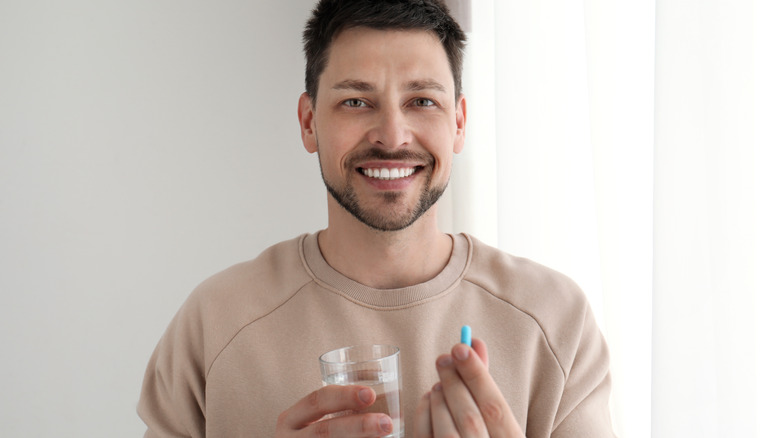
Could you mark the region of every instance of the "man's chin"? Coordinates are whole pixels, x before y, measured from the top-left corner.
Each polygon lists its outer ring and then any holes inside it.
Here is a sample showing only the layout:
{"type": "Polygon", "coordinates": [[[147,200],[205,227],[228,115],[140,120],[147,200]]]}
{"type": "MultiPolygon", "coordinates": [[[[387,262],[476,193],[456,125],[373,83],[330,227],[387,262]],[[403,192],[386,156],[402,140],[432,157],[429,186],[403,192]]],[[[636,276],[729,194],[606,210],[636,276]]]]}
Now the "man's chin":
{"type": "Polygon", "coordinates": [[[418,209],[404,205],[396,200],[393,202],[383,202],[378,206],[373,205],[369,206],[358,202],[343,202],[338,197],[334,197],[341,207],[353,216],[359,222],[376,231],[385,232],[396,232],[401,231],[413,225],[422,214],[418,209]]]}
{"type": "MultiPolygon", "coordinates": [[[[396,197],[386,195],[393,195],[390,193],[386,194],[385,202],[365,208],[360,204],[348,206],[342,205],[352,216],[365,225],[376,231],[385,232],[397,232],[405,230],[413,225],[435,205],[442,193],[436,190],[434,193],[426,193],[415,203],[404,202],[396,197]]],[[[397,193],[395,195],[401,195],[397,193]]]]}
{"type": "Polygon", "coordinates": [[[365,225],[375,231],[382,232],[398,232],[406,229],[413,225],[419,217],[405,218],[389,218],[385,217],[377,218],[368,218],[364,216],[357,216],[353,214],[353,216],[365,225]]]}
{"type": "Polygon", "coordinates": [[[326,188],[336,202],[361,223],[376,231],[385,232],[397,232],[409,228],[435,204],[444,192],[447,187],[435,188],[423,191],[415,200],[405,199],[410,195],[403,192],[388,192],[377,195],[374,199],[361,201],[353,189],[337,190],[325,181],[326,188]]]}
{"type": "Polygon", "coordinates": [[[382,195],[383,199],[379,202],[366,203],[358,202],[338,202],[342,207],[361,223],[376,231],[385,232],[395,232],[404,230],[414,224],[421,215],[419,211],[419,205],[415,204],[410,206],[401,199],[402,194],[398,193],[388,193],[382,195]]]}

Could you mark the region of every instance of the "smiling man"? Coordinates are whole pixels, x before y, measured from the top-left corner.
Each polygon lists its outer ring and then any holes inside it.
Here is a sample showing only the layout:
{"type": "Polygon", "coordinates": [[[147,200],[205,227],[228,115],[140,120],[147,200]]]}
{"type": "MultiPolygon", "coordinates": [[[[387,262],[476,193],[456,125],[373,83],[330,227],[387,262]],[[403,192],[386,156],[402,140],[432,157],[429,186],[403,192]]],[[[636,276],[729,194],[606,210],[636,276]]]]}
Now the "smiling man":
{"type": "Polygon", "coordinates": [[[437,34],[424,30],[389,30],[358,27],[344,30],[334,38],[328,50],[327,67],[322,71],[316,92],[305,92],[299,100],[299,117],[304,145],[309,152],[318,153],[324,182],[328,190],[328,228],[319,234],[320,249],[331,266],[364,285],[383,289],[409,286],[433,278],[445,265],[451,253],[452,239],[437,230],[435,204],[446,188],[450,174],[453,154],[461,151],[464,141],[466,113],[464,96],[457,94],[448,59],[437,34]],[[379,250],[385,254],[376,258],[379,250]]]}
{"type": "Polygon", "coordinates": [[[400,231],[410,226],[433,206],[445,190],[449,176],[452,154],[460,151],[464,141],[465,115],[465,98],[454,94],[454,82],[444,50],[434,34],[422,30],[392,31],[356,28],[343,31],[333,42],[329,52],[328,66],[323,72],[319,82],[316,113],[314,100],[307,92],[301,96],[299,113],[305,146],[309,152],[319,152],[325,183],[332,198],[357,219],[372,228],[382,231],[400,231]]]}
{"type": "Polygon", "coordinates": [[[318,157],[328,198],[328,228],[266,249],[256,259],[235,266],[207,280],[195,290],[171,323],[150,360],[138,409],[148,426],[147,437],[197,436],[372,437],[401,432],[408,437],[612,437],[608,407],[610,384],[607,348],[583,294],[567,277],[530,261],[505,254],[465,234],[449,235],[437,229],[436,204],[449,180],[454,155],[463,149],[466,124],[466,104],[460,82],[465,35],[438,0],[321,0],[316,7],[304,33],[307,62],[306,90],[299,99],[298,114],[304,148],[318,157]],[[334,348],[364,344],[390,344],[400,347],[403,373],[402,399],[406,431],[393,431],[393,422],[383,413],[350,413],[373,404],[377,395],[366,386],[332,386],[321,387],[316,357],[334,348]],[[471,324],[477,337],[472,347],[455,343],[460,325],[471,324]]]}

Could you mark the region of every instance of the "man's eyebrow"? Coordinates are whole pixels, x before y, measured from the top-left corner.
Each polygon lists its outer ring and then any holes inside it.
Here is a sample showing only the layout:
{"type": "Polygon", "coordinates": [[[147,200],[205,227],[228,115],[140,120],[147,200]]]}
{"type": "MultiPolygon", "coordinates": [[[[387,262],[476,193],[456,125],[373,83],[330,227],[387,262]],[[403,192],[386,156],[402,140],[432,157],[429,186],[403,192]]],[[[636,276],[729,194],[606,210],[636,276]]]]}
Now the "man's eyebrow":
{"type": "Polygon", "coordinates": [[[415,80],[411,81],[406,84],[406,89],[410,91],[419,91],[432,90],[439,91],[443,93],[447,92],[446,88],[438,82],[432,79],[427,79],[423,80],[415,80]]]}
{"type": "Polygon", "coordinates": [[[371,92],[375,90],[375,87],[371,84],[367,82],[359,80],[348,79],[335,84],[332,88],[335,90],[351,90],[365,92],[371,92]]]}
{"type": "MultiPolygon", "coordinates": [[[[406,83],[405,86],[406,90],[411,91],[418,91],[433,90],[445,93],[447,92],[446,88],[440,83],[432,79],[423,79],[421,80],[413,80],[406,83]]],[[[352,79],[347,79],[335,84],[331,89],[338,90],[350,90],[364,92],[371,92],[375,91],[375,86],[370,83],[364,81],[352,79]]]]}

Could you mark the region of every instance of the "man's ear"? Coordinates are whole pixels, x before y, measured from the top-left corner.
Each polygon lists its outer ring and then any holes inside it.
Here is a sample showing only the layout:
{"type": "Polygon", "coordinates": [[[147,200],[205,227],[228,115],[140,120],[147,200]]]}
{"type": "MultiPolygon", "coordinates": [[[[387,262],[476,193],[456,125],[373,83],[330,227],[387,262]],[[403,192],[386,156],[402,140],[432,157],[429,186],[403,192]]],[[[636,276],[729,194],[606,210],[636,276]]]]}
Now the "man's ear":
{"type": "Polygon", "coordinates": [[[312,100],[308,93],[305,92],[300,95],[298,106],[298,116],[302,139],[304,147],[309,153],[313,153],[317,152],[316,129],[314,119],[314,109],[312,100]]]}
{"type": "Polygon", "coordinates": [[[454,147],[454,153],[458,154],[463,150],[465,142],[466,114],[466,101],[465,97],[462,93],[457,100],[456,109],[456,135],[454,147]]]}

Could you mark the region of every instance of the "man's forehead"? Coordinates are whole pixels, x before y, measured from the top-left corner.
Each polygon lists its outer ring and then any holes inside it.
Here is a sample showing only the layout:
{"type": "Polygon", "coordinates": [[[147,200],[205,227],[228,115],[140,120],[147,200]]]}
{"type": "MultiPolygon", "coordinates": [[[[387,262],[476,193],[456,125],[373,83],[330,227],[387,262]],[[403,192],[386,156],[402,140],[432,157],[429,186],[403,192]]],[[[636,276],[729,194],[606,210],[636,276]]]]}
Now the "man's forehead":
{"type": "Polygon", "coordinates": [[[430,43],[440,48],[445,53],[445,49],[438,36],[434,31],[413,28],[411,29],[397,29],[395,28],[381,29],[364,26],[354,26],[345,29],[336,34],[331,42],[329,49],[332,51],[334,46],[355,46],[368,41],[373,43],[404,39],[416,39],[430,43]]]}
{"type": "Polygon", "coordinates": [[[409,88],[423,89],[445,87],[441,78],[436,77],[442,75],[451,76],[450,66],[445,49],[435,34],[425,30],[413,29],[409,30],[377,29],[362,27],[346,29],[335,38],[329,49],[328,58],[323,74],[330,76],[330,80],[334,82],[332,86],[340,88],[348,87],[353,89],[366,88],[366,84],[358,84],[364,78],[356,77],[354,73],[363,72],[380,71],[390,68],[414,73],[415,77],[404,79],[409,88]]]}

